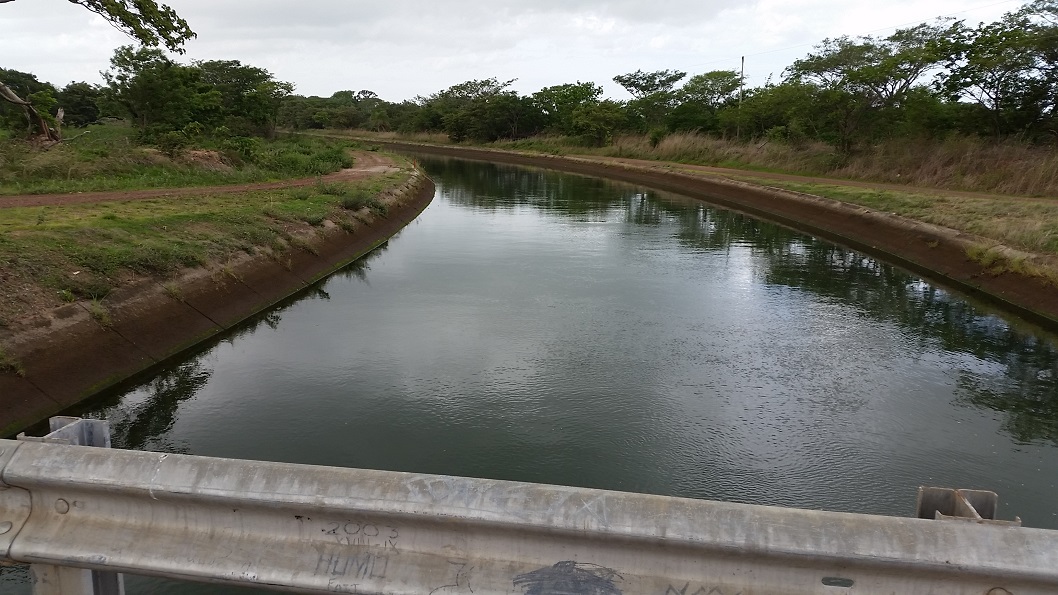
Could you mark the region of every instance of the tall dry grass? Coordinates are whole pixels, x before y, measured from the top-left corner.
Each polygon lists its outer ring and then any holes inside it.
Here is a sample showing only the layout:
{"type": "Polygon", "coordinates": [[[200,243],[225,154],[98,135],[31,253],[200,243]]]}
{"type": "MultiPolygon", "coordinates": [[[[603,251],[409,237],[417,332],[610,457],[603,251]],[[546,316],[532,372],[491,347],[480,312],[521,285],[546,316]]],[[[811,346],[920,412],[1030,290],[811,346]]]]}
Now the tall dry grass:
{"type": "MultiPolygon", "coordinates": [[[[1012,141],[997,142],[973,137],[956,137],[938,140],[920,139],[893,139],[862,148],[850,155],[843,155],[833,147],[821,142],[793,143],[757,140],[743,142],[694,133],[676,133],[665,137],[655,144],[647,134],[618,136],[610,146],[597,148],[585,147],[575,137],[541,136],[513,141],[498,141],[489,145],[499,148],[562,154],[587,154],[750,169],[944,189],[1027,196],[1058,197],[1058,152],[1055,148],[1012,141]]],[[[420,133],[414,134],[342,131],[350,136],[449,144],[447,136],[440,133],[420,133]]]]}
{"type": "Polygon", "coordinates": [[[722,166],[746,167],[793,173],[947,189],[1031,196],[1058,196],[1058,152],[1052,147],[1031,145],[1014,141],[997,142],[973,137],[958,137],[940,140],[893,139],[863,148],[851,155],[842,155],[828,145],[821,143],[739,142],[691,133],[669,135],[653,147],[647,136],[629,136],[618,138],[613,145],[599,152],[604,155],[722,166]]]}

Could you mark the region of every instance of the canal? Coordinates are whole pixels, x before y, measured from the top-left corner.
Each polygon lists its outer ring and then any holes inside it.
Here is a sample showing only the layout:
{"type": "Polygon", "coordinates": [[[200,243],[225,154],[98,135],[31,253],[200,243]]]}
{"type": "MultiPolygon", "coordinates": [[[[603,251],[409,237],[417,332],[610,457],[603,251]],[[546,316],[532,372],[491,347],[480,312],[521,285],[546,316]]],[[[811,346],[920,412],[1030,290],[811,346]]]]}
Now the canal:
{"type": "MultiPolygon", "coordinates": [[[[870,257],[772,224],[677,196],[603,180],[515,167],[422,156],[418,160],[438,184],[437,198],[418,220],[370,256],[155,374],[137,379],[69,413],[110,419],[116,447],[205,455],[530,481],[718,500],[902,516],[911,515],[918,485],[983,488],[999,492],[1001,517],[1021,516],[1026,526],[1058,529],[1058,346],[1055,337],[870,257]]],[[[240,591],[129,577],[129,593],[224,593],[240,591]]],[[[7,568],[0,586],[29,592],[7,568]]]]}

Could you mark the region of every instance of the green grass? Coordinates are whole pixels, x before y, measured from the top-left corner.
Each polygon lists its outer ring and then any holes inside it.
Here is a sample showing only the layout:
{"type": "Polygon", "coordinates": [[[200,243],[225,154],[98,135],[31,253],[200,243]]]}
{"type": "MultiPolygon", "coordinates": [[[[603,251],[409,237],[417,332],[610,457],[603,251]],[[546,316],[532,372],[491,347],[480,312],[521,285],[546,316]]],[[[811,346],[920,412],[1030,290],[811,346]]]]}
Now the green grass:
{"type": "MultiPolygon", "coordinates": [[[[233,194],[221,194],[47,207],[43,212],[40,208],[12,208],[0,210],[0,272],[9,279],[11,289],[27,283],[55,305],[79,299],[100,301],[129,278],[148,277],[164,281],[185,268],[225,262],[238,253],[252,253],[259,248],[295,247],[308,249],[306,241],[294,238],[329,219],[347,230],[355,227],[354,213],[346,209],[344,201],[361,195],[370,204],[382,190],[404,183],[409,175],[404,171],[357,183],[233,194]]],[[[15,320],[17,296],[0,289],[0,322],[15,320]]]]}
{"type": "Polygon", "coordinates": [[[135,129],[120,125],[96,125],[70,135],[63,144],[44,150],[33,147],[20,140],[0,140],[0,204],[4,195],[180,187],[257,182],[306,177],[330,173],[353,165],[348,151],[355,143],[303,136],[285,135],[275,141],[265,142],[258,139],[199,139],[197,148],[190,148],[170,157],[156,147],[137,145],[135,129]]]}
{"type": "MultiPolygon", "coordinates": [[[[797,183],[768,180],[766,185],[830,198],[974,234],[1022,250],[1058,257],[1058,200],[992,196],[980,197],[877,189],[809,183],[797,183]]],[[[749,178],[737,178],[758,185],[760,180],[749,178]]]]}
{"type": "Polygon", "coordinates": [[[110,314],[106,307],[97,300],[92,300],[88,305],[88,310],[93,319],[101,326],[105,328],[110,328],[113,324],[110,314]]]}

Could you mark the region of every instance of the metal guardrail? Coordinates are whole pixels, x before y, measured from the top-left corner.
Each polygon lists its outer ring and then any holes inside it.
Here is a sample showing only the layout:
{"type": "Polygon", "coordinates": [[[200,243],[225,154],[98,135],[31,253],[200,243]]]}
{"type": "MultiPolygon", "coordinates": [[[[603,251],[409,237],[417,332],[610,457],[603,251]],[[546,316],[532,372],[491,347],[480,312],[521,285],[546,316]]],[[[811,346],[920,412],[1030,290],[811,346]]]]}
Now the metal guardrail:
{"type": "Polygon", "coordinates": [[[0,560],[53,566],[36,593],[103,593],[90,575],[73,569],[153,575],[185,580],[257,586],[299,592],[483,595],[487,594],[668,595],[943,593],[986,595],[1058,593],[1058,532],[971,520],[954,522],[777,508],[535,484],[93,448],[41,442],[0,440],[0,560]]]}

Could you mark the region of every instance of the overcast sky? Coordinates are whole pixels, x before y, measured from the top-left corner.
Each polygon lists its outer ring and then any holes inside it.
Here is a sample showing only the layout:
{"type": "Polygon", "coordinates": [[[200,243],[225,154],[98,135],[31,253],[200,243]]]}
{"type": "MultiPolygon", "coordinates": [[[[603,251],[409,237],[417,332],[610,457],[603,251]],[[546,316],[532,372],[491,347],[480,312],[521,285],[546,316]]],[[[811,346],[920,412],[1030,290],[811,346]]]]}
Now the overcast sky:
{"type": "MultiPolygon", "coordinates": [[[[720,69],[738,69],[740,56],[746,55],[747,85],[762,85],[770,74],[778,81],[784,67],[810,51],[820,40],[845,34],[885,36],[895,29],[950,14],[971,23],[994,20],[1024,3],[1020,0],[624,0],[295,0],[254,0],[247,2],[212,0],[168,0],[168,4],[187,20],[199,37],[187,44],[184,59],[234,59],[270,70],[279,79],[294,83],[298,94],[330,96],[334,91],[370,89],[391,102],[429,94],[467,80],[487,78],[518,79],[513,88],[527,94],[544,87],[578,80],[602,83],[611,98],[629,98],[612,80],[612,76],[637,70],[679,69],[692,74],[720,69]]],[[[0,4],[0,66],[35,73],[38,78],[62,86],[71,81],[102,82],[98,72],[106,69],[115,47],[132,42],[97,16],[66,0],[17,0],[0,4]]]]}

